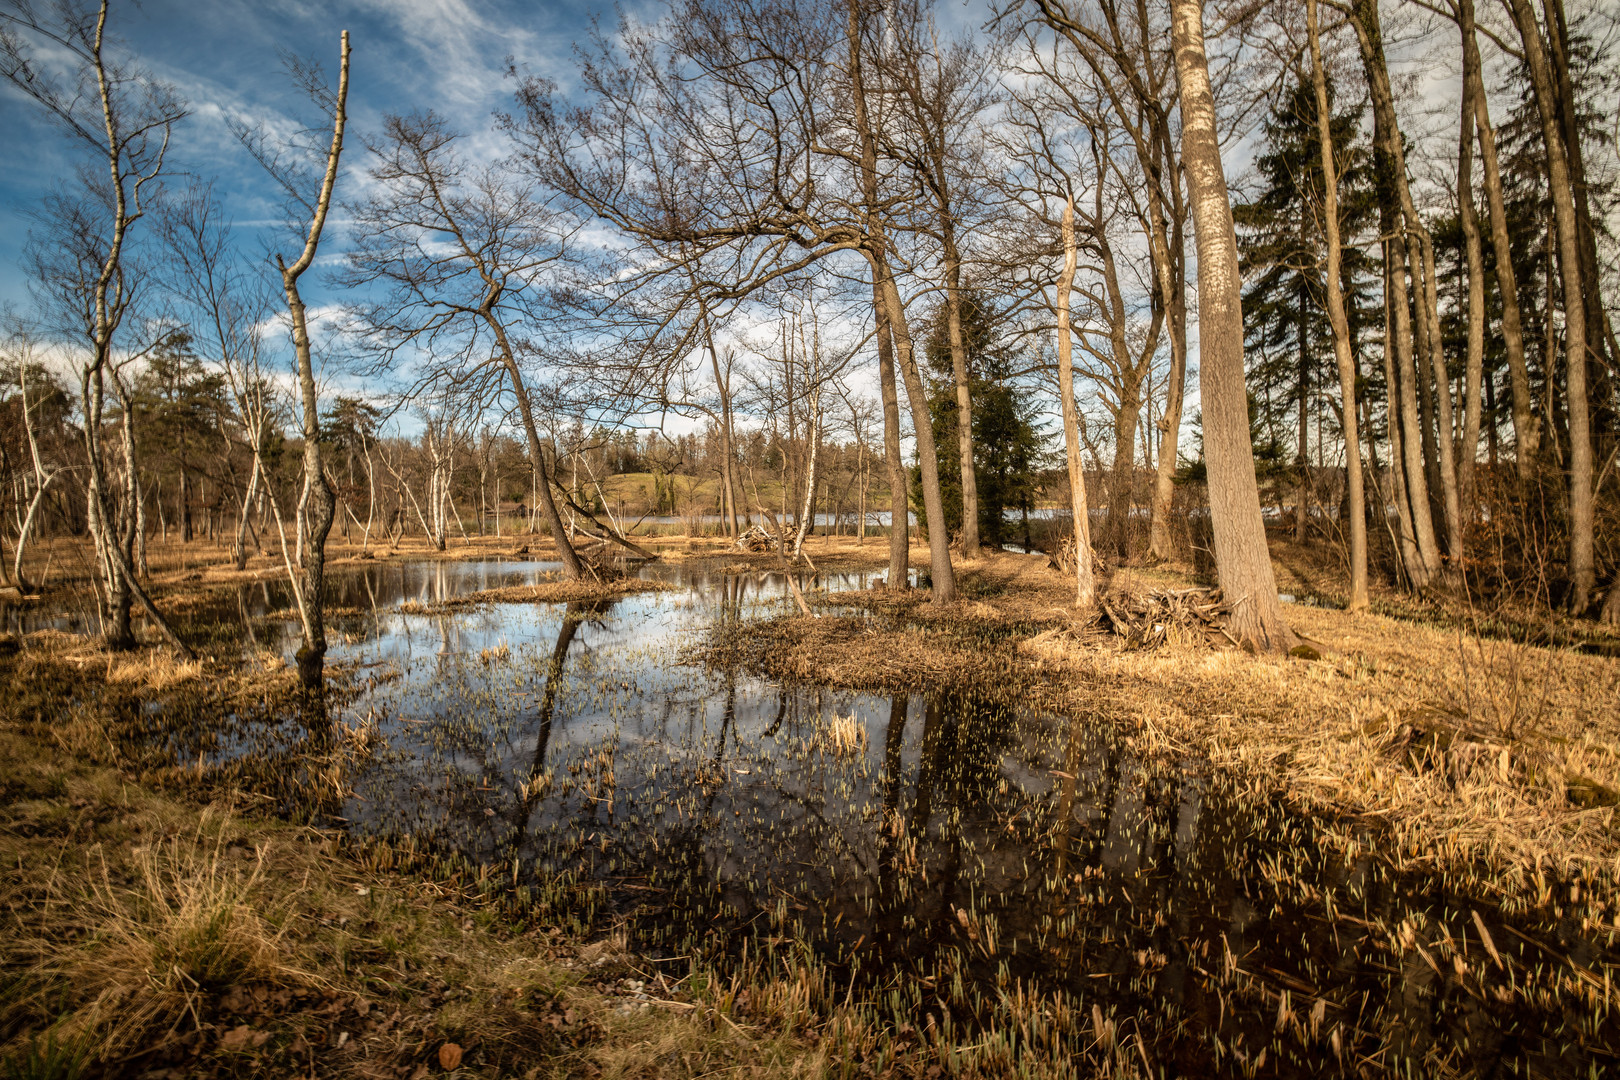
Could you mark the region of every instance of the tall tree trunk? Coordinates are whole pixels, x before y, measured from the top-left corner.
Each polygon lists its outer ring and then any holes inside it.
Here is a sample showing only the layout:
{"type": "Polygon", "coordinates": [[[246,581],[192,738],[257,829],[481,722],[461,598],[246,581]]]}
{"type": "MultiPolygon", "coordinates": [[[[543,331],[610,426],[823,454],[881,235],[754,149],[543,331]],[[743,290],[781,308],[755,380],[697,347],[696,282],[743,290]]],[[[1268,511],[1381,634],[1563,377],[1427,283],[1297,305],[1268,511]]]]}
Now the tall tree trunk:
{"type": "Polygon", "coordinates": [[[1594,547],[1593,460],[1587,392],[1587,326],[1573,189],[1565,140],[1556,112],[1555,74],[1551,69],[1540,29],[1527,0],[1507,0],[1523,44],[1544,141],[1563,289],[1566,374],[1566,404],[1570,442],[1569,483],[1571,610],[1582,615],[1590,605],[1596,582],[1594,547]]]}
{"type": "Polygon", "coordinates": [[[1421,556],[1417,547],[1410,498],[1405,484],[1404,445],[1400,412],[1401,391],[1395,351],[1390,345],[1393,335],[1393,289],[1391,278],[1402,270],[1393,257],[1393,242],[1387,239],[1383,243],[1384,290],[1384,336],[1385,346],[1382,350],[1386,383],[1386,423],[1391,452],[1390,469],[1391,485],[1390,499],[1395,503],[1399,531],[1395,554],[1399,564],[1398,578],[1403,573],[1408,583],[1417,588],[1415,574],[1422,574],[1421,556]]]}
{"type": "MultiPolygon", "coordinates": [[[[1477,91],[1474,101],[1497,281],[1502,306],[1501,329],[1508,364],[1511,395],[1511,418],[1514,431],[1515,469],[1521,482],[1528,482],[1532,475],[1539,448],[1539,424],[1533,414],[1533,397],[1525,355],[1523,327],[1496,145],[1495,131],[1489,120],[1487,95],[1477,91]]],[[[1470,35],[1467,44],[1477,54],[1477,44],[1470,35]]]]}
{"type": "Polygon", "coordinates": [[[1261,513],[1250,434],[1243,357],[1244,340],[1238,248],[1216,126],[1216,113],[1208,72],[1200,0],[1171,0],[1172,41],[1182,113],[1182,153],[1193,213],[1198,264],[1200,327],[1200,381],[1216,565],[1221,587],[1232,608],[1231,627],[1238,637],[1259,651],[1287,651],[1297,641],[1282,616],[1261,513]]]}
{"type": "Polygon", "coordinates": [[[1386,261],[1391,267],[1385,301],[1393,311],[1393,334],[1399,391],[1402,456],[1395,466],[1402,470],[1402,485],[1406,493],[1416,559],[1408,564],[1408,577],[1414,589],[1425,589],[1443,571],[1430,502],[1423,450],[1423,426],[1419,412],[1418,371],[1414,355],[1414,335],[1407,278],[1396,252],[1401,252],[1410,264],[1414,282],[1421,292],[1421,259],[1411,232],[1416,218],[1415,210],[1407,214],[1411,201],[1406,176],[1404,155],[1383,48],[1377,0],[1354,0],[1351,24],[1356,33],[1374,112],[1374,160],[1379,191],[1381,231],[1386,237],[1399,233],[1386,247],[1386,261]]]}
{"type": "Polygon", "coordinates": [[[309,692],[322,688],[326,643],[323,600],[325,544],[334,516],[335,498],[325,476],[320,440],[319,411],[305,306],[297,282],[314,260],[329,209],[337,175],[345,131],[350,49],[348,31],[342,32],[339,85],[334,105],[334,131],[322,184],[301,256],[289,267],[278,257],[293,333],[302,419],[304,484],[298,512],[300,541],[307,540],[301,591],[304,641],[296,656],[301,685],[309,692]]]}
{"type": "Polygon", "coordinates": [[[1473,190],[1475,98],[1484,92],[1477,48],[1469,48],[1474,38],[1474,0],[1459,0],[1459,22],[1463,39],[1464,66],[1463,97],[1459,130],[1459,160],[1457,190],[1460,223],[1464,237],[1467,263],[1467,337],[1464,382],[1464,414],[1457,480],[1459,498],[1463,501],[1465,519],[1472,519],[1474,503],[1474,480],[1482,411],[1483,358],[1485,318],[1483,248],[1473,190]]]}
{"type": "Polygon", "coordinates": [[[1078,427],[1078,417],[1074,397],[1072,352],[1073,346],[1070,318],[1070,301],[1078,259],[1078,247],[1075,232],[1073,197],[1071,193],[1066,200],[1062,222],[1064,253],[1063,270],[1057,281],[1055,300],[1056,312],[1059,392],[1063,426],[1075,549],[1076,605],[1084,611],[1095,602],[1095,581],[1090,537],[1088,504],[1078,427]]]}
{"type": "Polygon", "coordinates": [[[527,442],[534,475],[534,499],[545,519],[563,566],[564,576],[571,581],[584,578],[584,568],[569,539],[567,529],[557,508],[551,489],[551,479],[525,383],[501,321],[487,307],[484,316],[496,339],[505,371],[515,399],[527,442]]]}
{"type": "Polygon", "coordinates": [[[926,390],[920,375],[901,297],[892,273],[885,273],[885,293],[896,358],[912,416],[926,521],[928,525],[933,602],[946,603],[956,600],[955,573],[950,560],[949,541],[938,474],[937,448],[933,438],[932,425],[926,390]]]}
{"type": "Polygon", "coordinates": [[[905,588],[909,577],[909,524],[908,481],[901,452],[900,420],[892,338],[877,276],[877,268],[873,264],[873,304],[881,399],[884,422],[883,433],[885,465],[891,493],[888,580],[890,588],[905,588]]]}
{"type": "Polygon", "coordinates": [[[722,478],[728,536],[734,538],[739,535],[737,512],[737,487],[735,482],[731,402],[728,379],[723,375],[714,342],[712,328],[706,303],[700,299],[700,315],[703,322],[705,338],[721,404],[721,447],[723,458],[722,478]]]}
{"type": "Polygon", "coordinates": [[[1322,165],[1324,198],[1323,215],[1326,248],[1325,289],[1342,401],[1341,415],[1346,461],[1347,512],[1350,538],[1350,593],[1347,608],[1352,611],[1363,610],[1369,605],[1366,514],[1358,424],[1357,375],[1341,281],[1342,256],[1337,188],[1338,172],[1331,132],[1331,113],[1320,47],[1317,0],[1307,0],[1307,21],[1316,105],[1319,148],[1322,165]]]}
{"type": "Polygon", "coordinates": [[[962,291],[959,255],[952,230],[947,220],[944,224],[947,329],[952,358],[956,400],[959,467],[963,509],[962,548],[965,558],[976,558],[980,552],[979,507],[974,462],[973,413],[965,344],[962,337],[961,316],[962,291]]]}
{"type": "Polygon", "coordinates": [[[255,452],[250,472],[250,478],[242,500],[238,525],[233,544],[233,567],[239,571],[245,569],[247,559],[246,546],[246,538],[249,514],[249,509],[256,495],[260,474],[260,457],[255,452]]]}
{"type": "Polygon", "coordinates": [[[1578,107],[1572,83],[1568,29],[1563,0],[1541,0],[1548,27],[1548,41],[1557,97],[1557,111],[1564,138],[1572,196],[1585,309],[1590,406],[1608,419],[1608,425],[1600,426],[1593,438],[1601,438],[1605,427],[1612,432],[1612,373],[1620,371],[1620,343],[1616,342],[1605,304],[1590,201],[1590,193],[1578,120],[1578,107]]]}
{"type": "Polygon", "coordinates": [[[1300,300],[1298,331],[1299,361],[1297,390],[1298,422],[1296,457],[1297,480],[1294,530],[1296,542],[1303,543],[1306,538],[1309,491],[1308,458],[1310,367],[1309,342],[1309,296],[1301,275],[1300,300]]]}
{"type": "MultiPolygon", "coordinates": [[[[1173,254],[1167,237],[1161,200],[1154,186],[1149,192],[1153,226],[1150,238],[1157,284],[1166,310],[1171,358],[1167,382],[1165,408],[1158,423],[1160,434],[1150,529],[1150,552],[1155,559],[1170,559],[1174,548],[1169,526],[1174,490],[1174,476],[1177,468],[1179,433],[1183,413],[1187,352],[1183,240],[1181,224],[1176,227],[1176,249],[1173,254]],[[1174,254],[1176,266],[1170,262],[1174,254]]],[[[1179,186],[1179,175],[1171,172],[1170,180],[1179,186]]]]}
{"type": "MultiPolygon", "coordinates": [[[[886,309],[889,334],[911,408],[929,532],[933,599],[940,603],[952,601],[957,597],[938,479],[937,458],[926,394],[915,360],[902,299],[889,268],[884,231],[878,209],[876,141],[867,111],[861,61],[861,14],[858,0],[848,0],[848,41],[854,122],[861,149],[860,171],[866,215],[866,255],[872,269],[876,303],[886,309]]],[[[904,520],[906,487],[902,469],[901,485],[894,490],[892,501],[896,504],[893,527],[899,529],[904,520]]],[[[898,456],[898,412],[896,408],[893,428],[898,456]]],[[[891,576],[896,567],[891,545],[891,576]]],[[[885,400],[885,421],[889,420],[888,404],[885,400]]]]}
{"type": "Polygon", "coordinates": [[[1456,431],[1450,380],[1448,375],[1438,314],[1437,272],[1431,236],[1425,230],[1417,233],[1421,253],[1424,279],[1423,310],[1428,329],[1427,334],[1429,362],[1437,408],[1437,462],[1441,484],[1447,551],[1451,560],[1447,573],[1454,576],[1461,570],[1464,545],[1463,529],[1456,463],[1456,431]]]}

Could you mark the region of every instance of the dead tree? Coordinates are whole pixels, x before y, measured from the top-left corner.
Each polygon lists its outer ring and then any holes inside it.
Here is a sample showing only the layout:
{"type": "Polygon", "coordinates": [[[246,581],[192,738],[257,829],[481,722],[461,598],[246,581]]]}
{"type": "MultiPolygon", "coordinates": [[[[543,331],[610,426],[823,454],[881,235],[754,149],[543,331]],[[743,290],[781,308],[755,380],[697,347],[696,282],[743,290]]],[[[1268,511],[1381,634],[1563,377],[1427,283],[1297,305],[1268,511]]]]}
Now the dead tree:
{"type": "Polygon", "coordinates": [[[122,332],[136,302],[138,281],[128,258],[134,228],[149,211],[152,193],[164,171],[171,131],[187,112],[173,90],[143,70],[120,63],[108,53],[106,37],[110,0],[87,12],[63,3],[43,12],[27,0],[14,0],[0,11],[0,71],[98,161],[97,168],[84,173],[85,190],[51,195],[41,217],[44,227],[31,246],[34,268],[64,334],[87,345],[76,371],[81,400],[86,470],[87,522],[95,551],[104,641],[113,649],[134,644],[130,607],[138,602],[149,620],[185,660],[193,656],[152,603],[137,578],[133,564],[141,517],[132,411],[125,405],[117,456],[110,458],[103,444],[108,381],[121,399],[128,393],[121,372],[143,354],[122,343],[122,332]],[[36,47],[43,42],[46,53],[64,56],[72,72],[63,78],[37,59],[36,47]]]}
{"type": "Polygon", "coordinates": [[[303,478],[295,515],[295,529],[302,574],[291,574],[304,639],[297,655],[300,683],[307,692],[321,689],[327,645],[324,618],[325,544],[335,517],[336,497],[325,473],[321,439],[321,418],[307,310],[299,283],[315,260],[331,208],[347,125],[350,49],[349,33],[341,32],[339,75],[335,93],[325,86],[315,69],[294,62],[291,73],[313,99],[331,112],[332,135],[314,192],[314,176],[288,161],[263,132],[239,126],[235,130],[247,149],[256,157],[289,196],[290,219],[303,241],[299,254],[289,263],[281,253],[274,254],[287,310],[296,365],[297,395],[303,442],[303,478]]]}

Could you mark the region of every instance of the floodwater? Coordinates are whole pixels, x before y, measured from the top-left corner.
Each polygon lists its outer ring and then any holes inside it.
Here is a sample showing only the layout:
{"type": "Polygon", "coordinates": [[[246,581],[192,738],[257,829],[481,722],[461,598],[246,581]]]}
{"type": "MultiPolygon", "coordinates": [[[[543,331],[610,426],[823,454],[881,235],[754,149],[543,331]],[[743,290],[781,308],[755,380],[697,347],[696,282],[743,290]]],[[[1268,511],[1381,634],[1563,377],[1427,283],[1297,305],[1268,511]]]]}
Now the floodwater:
{"type": "MultiPolygon", "coordinates": [[[[1607,1005],[1616,938],[1584,915],[1569,882],[1552,882],[1543,908],[1509,915],[1453,894],[1443,880],[1393,872],[1371,830],[1353,858],[1331,853],[1316,823],[1274,803],[1241,796],[1197,760],[1145,762],[1125,750],[1102,715],[1053,716],[960,693],[880,695],[780,683],[680,661],[719,622],[739,623],[791,608],[786,578],[653,563],[639,571],[679,587],[608,602],[490,605],[440,612],[402,605],[542,579],[547,563],[389,564],[333,576],[333,603],[342,608],[329,661],[352,685],[331,721],[378,737],[342,795],[319,812],[363,838],[472,861],[505,886],[557,900],[556,881],[572,882],[589,926],[628,925],[636,950],[653,959],[814,963],[834,993],[867,1002],[899,1030],[926,1030],[965,1047],[995,1029],[1033,1055],[1129,1046],[1158,1075],[1474,1074],[1588,1077],[1614,1067],[1620,1036],[1607,1005]]],[[[260,718],[172,735],[181,760],[301,759],[310,735],[292,718],[260,718]]],[[[292,627],[265,617],[285,604],[273,586],[239,589],[235,605],[259,647],[294,648],[292,627]]],[[[803,576],[805,590],[864,588],[862,573],[803,576]]]]}

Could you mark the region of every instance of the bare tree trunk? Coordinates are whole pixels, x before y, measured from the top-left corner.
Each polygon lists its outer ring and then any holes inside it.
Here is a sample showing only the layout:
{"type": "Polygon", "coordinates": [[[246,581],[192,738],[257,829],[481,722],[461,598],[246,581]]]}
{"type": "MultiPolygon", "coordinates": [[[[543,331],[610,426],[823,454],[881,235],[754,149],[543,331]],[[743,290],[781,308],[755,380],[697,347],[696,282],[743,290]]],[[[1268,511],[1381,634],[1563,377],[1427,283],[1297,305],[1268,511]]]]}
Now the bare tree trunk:
{"type": "MultiPolygon", "coordinates": [[[[1529,481],[1539,449],[1539,425],[1533,414],[1533,398],[1525,356],[1522,320],[1496,146],[1495,131],[1489,120],[1487,96],[1477,91],[1474,98],[1497,281],[1502,306],[1501,331],[1507,357],[1512,398],[1511,413],[1515,439],[1515,467],[1520,481],[1529,481]]],[[[1477,45],[1470,36],[1467,44],[1477,54],[1477,45]]]]}
{"type": "Polygon", "coordinates": [[[949,540],[939,483],[937,455],[926,392],[917,365],[902,300],[892,274],[885,265],[885,296],[889,309],[890,330],[894,341],[896,357],[911,409],[926,519],[928,524],[933,602],[947,603],[957,599],[954,572],[950,559],[949,540]]]}
{"type": "Polygon", "coordinates": [[[1477,48],[1471,48],[1474,38],[1474,0],[1458,0],[1459,21],[1463,40],[1464,66],[1463,97],[1459,130],[1459,160],[1457,190],[1459,218],[1465,242],[1467,265],[1467,302],[1468,314],[1464,390],[1464,416],[1457,478],[1459,498],[1464,502],[1464,519],[1473,519],[1474,483],[1482,410],[1484,328],[1486,319],[1484,292],[1483,248],[1473,190],[1475,99],[1484,93],[1477,48]]]}
{"type": "Polygon", "coordinates": [[[808,449],[807,476],[803,505],[795,535],[791,559],[796,561],[800,556],[805,537],[812,528],[815,514],[814,495],[817,482],[819,447],[821,436],[820,383],[813,379],[807,400],[809,410],[807,440],[808,449]]]}
{"type": "Polygon", "coordinates": [[[301,685],[308,691],[322,687],[326,639],[324,625],[324,580],[325,544],[334,516],[336,498],[325,476],[319,436],[319,403],[316,390],[306,312],[297,283],[316,255],[336,180],[345,130],[350,50],[348,31],[342,32],[339,84],[334,104],[334,131],[323,180],[301,256],[289,267],[277,256],[292,325],[302,415],[304,485],[298,513],[300,541],[307,540],[303,569],[304,642],[296,655],[301,685]]]}
{"type": "Polygon", "coordinates": [[[34,477],[33,489],[26,512],[19,524],[18,537],[13,559],[13,578],[21,593],[32,592],[32,587],[24,572],[24,558],[28,542],[35,524],[38,511],[50,486],[61,470],[47,470],[44,464],[33,423],[27,388],[27,370],[31,353],[25,351],[19,360],[18,373],[21,409],[34,477]]]}
{"type": "Polygon", "coordinates": [[[1377,0],[1354,0],[1351,24],[1357,35],[1374,112],[1374,157],[1380,190],[1381,230],[1387,236],[1400,230],[1400,234],[1386,246],[1386,262],[1391,267],[1385,299],[1393,313],[1393,340],[1399,389],[1402,458],[1396,462],[1406,494],[1416,558],[1408,564],[1408,577],[1414,589],[1425,589],[1442,570],[1429,495],[1423,450],[1424,427],[1419,412],[1417,367],[1414,356],[1414,338],[1407,275],[1395,253],[1403,251],[1411,267],[1414,282],[1421,291],[1421,259],[1410,231],[1416,222],[1406,178],[1404,157],[1383,48],[1377,0]]]}
{"type": "Polygon", "coordinates": [[[1066,198],[1062,224],[1064,264],[1056,286],[1055,304],[1056,310],[1059,393],[1064,433],[1066,462],[1070,488],[1070,500],[1075,548],[1076,604],[1083,611],[1095,603],[1096,588],[1091,546],[1089,513],[1079,435],[1077,410],[1074,399],[1072,350],[1073,346],[1070,318],[1071,296],[1078,260],[1073,197],[1071,192],[1066,198]]]}
{"type": "Polygon", "coordinates": [[[1342,254],[1337,190],[1338,172],[1331,132],[1331,115],[1320,47],[1317,1],[1307,0],[1307,21],[1317,113],[1318,138],[1323,172],[1326,296],[1342,399],[1341,418],[1345,444],[1347,497],[1350,541],[1350,594],[1347,608],[1352,611],[1364,610],[1369,605],[1365,498],[1359,437],[1356,387],[1357,375],[1341,281],[1342,254]]]}
{"type": "Polygon", "coordinates": [[[1231,626],[1236,636],[1259,651],[1287,651],[1297,640],[1283,619],[1266,539],[1253,460],[1243,361],[1244,338],[1238,249],[1217,131],[1215,106],[1209,79],[1200,0],[1171,0],[1172,39],[1182,112],[1182,154],[1193,213],[1198,261],[1200,329],[1200,380],[1216,564],[1221,587],[1232,607],[1231,626]]]}
{"type": "Polygon", "coordinates": [[[578,580],[584,576],[584,568],[568,537],[567,530],[558,510],[551,491],[551,482],[542,445],[523,378],[503,325],[486,304],[483,314],[497,341],[501,360],[512,390],[526,437],[535,478],[533,486],[535,504],[544,515],[567,579],[578,580]]]}
{"type": "Polygon", "coordinates": [[[245,569],[247,559],[246,546],[246,538],[248,523],[249,509],[256,495],[260,474],[261,458],[255,452],[250,472],[250,478],[241,505],[241,509],[233,546],[233,567],[239,571],[245,569]]]}
{"type": "Polygon", "coordinates": [[[1299,362],[1297,392],[1298,422],[1296,457],[1297,478],[1294,523],[1294,538],[1297,543],[1303,543],[1306,538],[1309,489],[1308,457],[1310,368],[1308,319],[1309,313],[1309,299],[1302,277],[1300,291],[1300,310],[1298,328],[1299,362]]]}
{"type": "Polygon", "coordinates": [[[1507,0],[1523,45],[1543,133],[1563,289],[1566,374],[1566,402],[1570,443],[1569,480],[1571,610],[1582,615],[1590,605],[1596,582],[1594,544],[1593,459],[1587,391],[1587,325],[1574,201],[1567,150],[1556,113],[1554,80],[1541,32],[1527,0],[1507,0]]]}
{"type": "Polygon", "coordinates": [[[721,404],[721,419],[720,430],[723,459],[722,477],[727,516],[728,536],[734,538],[740,535],[737,514],[738,503],[734,461],[731,401],[728,380],[722,372],[713,337],[712,329],[706,303],[700,300],[700,313],[703,323],[706,342],[710,354],[712,367],[721,404]]]}
{"type": "Polygon", "coordinates": [[[1401,392],[1396,364],[1396,351],[1390,344],[1393,332],[1393,313],[1391,277],[1401,270],[1392,260],[1390,241],[1384,241],[1384,334],[1385,346],[1382,350],[1386,383],[1386,419],[1391,452],[1390,468],[1391,484],[1390,498],[1395,503],[1399,532],[1395,547],[1398,569],[1397,580],[1403,574],[1411,585],[1414,573],[1422,574],[1421,557],[1416,544],[1411,507],[1405,483],[1404,449],[1400,411],[1401,392]]]}
{"type": "Polygon", "coordinates": [[[946,308],[949,343],[952,356],[956,400],[959,466],[963,510],[962,545],[964,557],[978,558],[980,547],[978,498],[974,462],[974,442],[972,428],[972,405],[965,345],[962,337],[961,318],[961,283],[960,258],[949,223],[943,222],[945,236],[946,308]]]}
{"type": "MultiPolygon", "coordinates": [[[[888,580],[891,587],[905,587],[909,573],[909,534],[908,483],[900,451],[900,421],[894,364],[904,326],[896,324],[888,299],[889,279],[886,257],[881,247],[881,226],[879,221],[875,141],[867,113],[861,63],[861,14],[858,0],[848,0],[848,42],[852,95],[861,150],[860,177],[865,205],[866,229],[874,250],[865,251],[871,270],[885,430],[885,447],[891,490],[891,529],[888,580]]],[[[955,583],[947,573],[947,582],[955,583]]]]}
{"type": "MultiPolygon", "coordinates": [[[[1157,559],[1168,559],[1175,553],[1169,525],[1174,493],[1174,478],[1178,461],[1179,430],[1183,412],[1187,354],[1185,302],[1180,290],[1174,286],[1168,266],[1161,268],[1161,259],[1156,253],[1155,260],[1161,294],[1166,295],[1171,361],[1167,384],[1165,409],[1157,424],[1160,433],[1150,528],[1150,554],[1157,559]]],[[[1168,263],[1167,249],[1163,262],[1168,263]]]]}
{"type": "Polygon", "coordinates": [[[1452,394],[1445,361],[1438,311],[1437,273],[1431,238],[1426,230],[1415,230],[1420,247],[1424,281],[1422,306],[1426,323],[1429,365],[1437,408],[1437,432],[1436,449],[1446,533],[1446,544],[1450,562],[1447,568],[1447,576],[1454,576],[1461,571],[1464,547],[1463,528],[1456,462],[1456,433],[1452,394]]]}

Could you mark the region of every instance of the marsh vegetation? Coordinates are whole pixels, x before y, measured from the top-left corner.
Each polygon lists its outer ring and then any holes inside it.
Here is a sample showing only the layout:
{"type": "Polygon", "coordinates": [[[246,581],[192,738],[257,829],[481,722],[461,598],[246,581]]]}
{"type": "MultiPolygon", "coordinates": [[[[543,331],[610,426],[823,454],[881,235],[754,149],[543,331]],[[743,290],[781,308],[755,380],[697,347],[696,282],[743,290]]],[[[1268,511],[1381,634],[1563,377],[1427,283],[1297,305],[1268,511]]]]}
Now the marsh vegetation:
{"type": "MultiPolygon", "coordinates": [[[[76,165],[36,183],[20,255],[27,290],[0,317],[0,1073],[30,1080],[271,1075],[381,1077],[1595,1077],[1620,1071],[1620,350],[1612,327],[1620,166],[1614,12],[1602,3],[1144,0],[1001,0],[952,12],[919,0],[682,0],[576,27],[573,59],[515,55],[494,72],[463,48],[445,100],[415,100],[378,68],[411,66],[341,4],[287,9],[278,76],[241,57],[242,97],[191,102],[163,78],[209,21],[171,12],[159,50],[119,37],[133,6],[113,0],[0,0],[0,86],[76,165]]],[[[400,9],[478,24],[480,4],[400,9]]]]}

